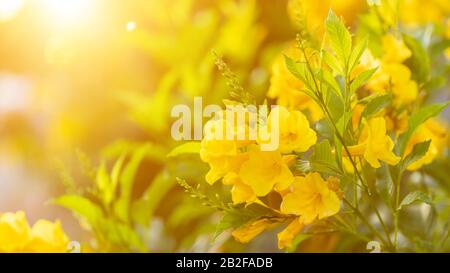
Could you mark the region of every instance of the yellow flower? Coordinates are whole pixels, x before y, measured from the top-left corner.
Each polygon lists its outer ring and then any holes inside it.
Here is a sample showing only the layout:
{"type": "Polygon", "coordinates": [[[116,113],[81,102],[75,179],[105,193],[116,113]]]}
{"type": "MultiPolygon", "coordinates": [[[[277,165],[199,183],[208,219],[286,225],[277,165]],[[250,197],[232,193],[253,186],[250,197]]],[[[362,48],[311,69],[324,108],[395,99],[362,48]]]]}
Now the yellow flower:
{"type": "Polygon", "coordinates": [[[401,63],[410,57],[412,53],[411,52],[409,48],[404,44],[403,40],[395,38],[392,34],[388,34],[384,36],[383,36],[382,40],[383,46],[383,52],[382,61],[385,63],[401,63]]]}
{"type": "Polygon", "coordinates": [[[232,232],[232,236],[236,239],[235,240],[241,243],[247,243],[249,242],[258,235],[266,229],[272,226],[274,224],[265,218],[263,218],[246,224],[236,229],[232,232]]]}
{"type": "Polygon", "coordinates": [[[256,195],[257,196],[266,196],[274,187],[278,192],[289,187],[293,180],[293,176],[286,162],[278,151],[268,152],[260,151],[257,147],[254,151],[249,151],[249,159],[242,164],[239,172],[239,176],[244,184],[249,185],[256,195]]]}
{"type": "Polygon", "coordinates": [[[392,91],[394,95],[394,102],[396,105],[400,105],[403,103],[409,103],[413,101],[417,98],[418,92],[418,87],[416,82],[411,79],[411,72],[409,68],[402,64],[393,63],[391,64],[382,64],[382,70],[389,78],[388,82],[384,82],[386,83],[385,90],[391,87],[392,91]]]}
{"type": "Polygon", "coordinates": [[[303,229],[304,225],[300,218],[297,218],[292,221],[284,230],[277,234],[278,240],[278,247],[279,249],[283,249],[292,245],[292,242],[296,235],[303,229]]]}
{"type": "Polygon", "coordinates": [[[24,211],[19,211],[15,213],[8,213],[0,214],[0,252],[15,252],[22,251],[24,246],[31,239],[31,234],[29,226],[24,211]]]}
{"type": "Polygon", "coordinates": [[[363,71],[374,68],[378,68],[367,84],[368,89],[374,92],[381,93],[392,92],[394,96],[394,104],[398,106],[412,102],[417,98],[418,92],[418,86],[416,82],[411,79],[411,72],[409,68],[401,63],[411,56],[411,52],[408,47],[404,44],[402,40],[396,39],[393,35],[389,34],[383,37],[383,53],[381,61],[374,58],[368,49],[362,55],[360,64],[352,72],[352,76],[354,77],[363,71]]]}
{"type": "Polygon", "coordinates": [[[230,127],[225,120],[221,119],[219,120],[210,120],[205,126],[205,128],[211,128],[211,130],[206,130],[207,134],[201,143],[200,154],[202,161],[209,163],[210,169],[205,178],[208,183],[212,184],[224,176],[229,172],[238,172],[241,164],[247,158],[247,154],[239,152],[239,149],[249,143],[244,140],[243,141],[231,140],[226,140],[226,130],[230,130],[230,127]],[[215,136],[216,131],[212,129],[218,129],[220,127],[222,131],[222,135],[215,136]]]}
{"type": "Polygon", "coordinates": [[[420,159],[414,162],[406,168],[409,170],[416,170],[423,166],[432,162],[436,157],[440,155],[445,148],[446,144],[447,136],[447,129],[445,125],[435,119],[429,119],[416,130],[408,144],[405,153],[406,157],[412,150],[415,144],[429,140],[431,141],[429,148],[426,154],[420,159]]]}
{"type": "Polygon", "coordinates": [[[328,187],[328,182],[324,181],[319,173],[311,173],[303,177],[295,177],[295,181],[291,184],[291,191],[284,196],[281,205],[281,212],[287,214],[292,214],[300,216],[300,220],[305,224],[309,224],[318,218],[321,219],[334,215],[340,210],[340,201],[338,195],[328,187]]]}
{"type": "Polygon", "coordinates": [[[268,118],[268,132],[272,131],[271,125],[277,122],[279,131],[278,138],[279,136],[279,151],[283,153],[289,153],[293,151],[298,152],[306,152],[310,147],[316,143],[317,139],[315,131],[311,129],[307,119],[300,111],[288,111],[284,106],[278,106],[272,110],[268,118]]]}
{"type": "Polygon", "coordinates": [[[31,231],[32,237],[25,247],[25,251],[34,252],[63,252],[67,251],[69,240],[62,228],[59,220],[54,223],[46,220],[38,220],[33,226],[31,231]]]}
{"type": "Polygon", "coordinates": [[[16,213],[5,213],[0,215],[0,252],[66,252],[69,240],[63,230],[59,221],[52,223],[46,220],[40,220],[35,223],[31,230],[29,226],[24,211],[20,211],[16,213]]]}
{"type": "Polygon", "coordinates": [[[359,138],[358,144],[353,146],[348,147],[351,156],[364,156],[364,159],[374,168],[378,168],[381,166],[379,160],[383,161],[391,165],[395,165],[400,161],[400,157],[396,156],[392,151],[394,144],[390,137],[386,133],[386,123],[383,117],[375,117],[368,121],[364,121],[365,125],[359,138]]]}
{"type": "Polygon", "coordinates": [[[411,26],[416,26],[422,24],[437,23],[441,23],[444,19],[450,15],[450,2],[446,0],[429,0],[425,1],[421,0],[401,0],[398,8],[402,22],[411,26]]]}
{"type": "Polygon", "coordinates": [[[277,104],[292,109],[304,110],[308,111],[313,121],[320,120],[323,116],[323,112],[317,103],[302,91],[299,91],[305,86],[302,82],[289,72],[285,64],[285,60],[284,55],[290,56],[292,58],[297,59],[301,59],[300,50],[291,44],[283,53],[278,56],[273,64],[269,90],[267,96],[271,98],[277,99],[277,104]]]}
{"type": "Polygon", "coordinates": [[[232,200],[234,204],[247,203],[251,203],[257,201],[257,197],[256,195],[250,186],[243,183],[237,173],[229,172],[224,176],[223,180],[223,184],[228,185],[233,185],[232,189],[231,190],[232,200]]]}

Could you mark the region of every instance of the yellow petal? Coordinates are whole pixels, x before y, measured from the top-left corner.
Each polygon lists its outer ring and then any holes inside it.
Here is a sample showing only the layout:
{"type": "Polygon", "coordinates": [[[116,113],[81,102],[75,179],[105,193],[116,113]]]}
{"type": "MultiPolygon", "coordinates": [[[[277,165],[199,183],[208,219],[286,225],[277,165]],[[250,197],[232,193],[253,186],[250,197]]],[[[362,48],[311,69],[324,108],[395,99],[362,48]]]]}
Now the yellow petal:
{"type": "Polygon", "coordinates": [[[69,240],[62,228],[59,220],[54,223],[46,220],[39,220],[33,225],[32,230],[32,237],[28,244],[24,247],[26,251],[35,252],[66,252],[69,240]]]}
{"type": "Polygon", "coordinates": [[[283,249],[291,246],[293,240],[298,233],[303,229],[304,225],[300,220],[301,219],[294,219],[286,228],[277,235],[278,239],[278,247],[279,249],[283,249]]]}
{"type": "Polygon", "coordinates": [[[0,252],[13,252],[22,251],[24,246],[28,241],[30,239],[31,235],[30,229],[24,211],[19,211],[16,213],[5,213],[0,215],[0,252]]]}
{"type": "Polygon", "coordinates": [[[266,219],[260,219],[246,224],[236,229],[232,232],[232,236],[236,239],[235,240],[241,243],[247,243],[249,242],[258,235],[266,229],[272,225],[272,223],[266,219]]]}

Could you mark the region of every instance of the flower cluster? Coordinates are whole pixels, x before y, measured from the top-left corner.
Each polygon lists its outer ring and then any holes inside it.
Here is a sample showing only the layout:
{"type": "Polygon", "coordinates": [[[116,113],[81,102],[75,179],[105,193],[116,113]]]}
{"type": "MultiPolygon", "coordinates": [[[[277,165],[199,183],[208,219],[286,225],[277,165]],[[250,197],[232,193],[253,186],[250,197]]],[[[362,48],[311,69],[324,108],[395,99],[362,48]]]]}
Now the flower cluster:
{"type": "MultiPolygon", "coordinates": [[[[239,242],[246,243],[266,229],[286,224],[285,228],[278,234],[278,245],[280,249],[291,248],[296,235],[327,220],[328,224],[355,233],[354,228],[348,230],[348,226],[357,225],[357,219],[351,225],[344,216],[330,222],[328,218],[337,215],[345,207],[371,229],[374,235],[383,242],[383,247],[392,251],[398,251],[399,215],[403,202],[410,204],[420,197],[416,192],[400,203],[401,191],[401,181],[405,171],[414,171],[432,162],[445,152],[448,137],[446,125],[435,116],[446,107],[446,103],[425,105],[424,100],[429,62],[419,58],[424,51],[417,39],[392,29],[392,25],[380,15],[378,23],[387,25],[374,39],[381,43],[373,43],[365,36],[355,40],[340,18],[331,11],[323,24],[322,38],[316,39],[309,28],[302,29],[295,42],[290,43],[274,62],[267,97],[275,101],[277,106],[271,110],[267,121],[276,120],[280,142],[277,151],[261,151],[260,146],[265,140],[261,137],[255,140],[215,140],[207,134],[201,143],[200,158],[211,166],[205,180],[211,184],[222,179],[223,185],[231,185],[231,198],[235,206],[242,203],[246,206],[257,204],[273,211],[271,216],[258,216],[235,228],[232,234],[239,242]],[[388,227],[378,210],[376,196],[381,195],[378,184],[382,175],[394,181],[396,187],[394,195],[386,205],[392,208],[392,225],[388,227]],[[385,235],[380,234],[367,220],[359,208],[361,202],[377,217],[385,235]]],[[[234,128],[224,118],[207,122],[229,127],[235,133],[247,128],[234,128]]],[[[271,122],[261,123],[266,132],[271,132],[271,122]]],[[[389,8],[384,4],[371,9],[389,8]]]]}

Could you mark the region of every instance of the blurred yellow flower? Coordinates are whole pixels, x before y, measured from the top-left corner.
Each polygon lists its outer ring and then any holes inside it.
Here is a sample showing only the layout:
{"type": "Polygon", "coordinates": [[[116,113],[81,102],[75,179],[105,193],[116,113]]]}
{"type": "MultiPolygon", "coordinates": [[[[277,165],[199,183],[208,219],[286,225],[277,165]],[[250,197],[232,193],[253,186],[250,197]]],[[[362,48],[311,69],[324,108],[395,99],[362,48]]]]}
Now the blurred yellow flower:
{"type": "Polygon", "coordinates": [[[69,243],[69,240],[62,228],[59,220],[54,223],[47,220],[38,220],[33,226],[31,231],[32,237],[25,247],[25,251],[30,252],[65,252],[69,243]]]}
{"type": "Polygon", "coordinates": [[[305,224],[309,224],[318,218],[321,219],[334,215],[340,210],[340,201],[338,196],[335,191],[331,190],[328,185],[329,181],[324,181],[319,173],[310,173],[303,177],[296,177],[290,188],[290,192],[285,195],[281,204],[281,212],[288,214],[292,214],[300,216],[300,220],[305,224]]]}
{"type": "Polygon", "coordinates": [[[408,144],[405,153],[406,157],[412,150],[415,144],[429,140],[431,141],[429,148],[426,154],[420,159],[414,162],[406,168],[409,170],[416,170],[425,165],[430,163],[438,156],[442,153],[446,146],[447,136],[447,128],[444,124],[439,121],[435,119],[429,119],[416,130],[408,144]]]}
{"type": "Polygon", "coordinates": [[[320,1],[308,0],[290,0],[288,7],[288,12],[291,19],[298,27],[305,27],[311,34],[320,33],[323,31],[323,23],[330,9],[332,9],[338,15],[343,17],[348,25],[351,25],[366,6],[366,1],[358,0],[324,0],[320,1]],[[301,20],[303,21],[302,23],[298,22],[301,20]]]}
{"type": "Polygon", "coordinates": [[[411,72],[409,68],[402,63],[411,56],[411,52],[401,39],[398,39],[391,34],[387,34],[382,38],[383,44],[383,54],[380,61],[372,56],[370,50],[367,50],[363,53],[360,64],[354,70],[352,74],[355,76],[362,71],[374,68],[378,68],[367,84],[369,91],[381,93],[392,92],[394,96],[394,105],[397,106],[413,102],[417,97],[418,93],[418,86],[416,82],[411,79],[411,72]]]}
{"type": "Polygon", "coordinates": [[[19,211],[15,213],[9,213],[0,214],[0,252],[15,252],[22,251],[26,243],[31,239],[31,233],[24,211],[19,211]]]}
{"type": "Polygon", "coordinates": [[[274,188],[278,191],[288,188],[294,179],[288,165],[281,154],[277,151],[273,151],[269,152],[261,151],[257,148],[255,150],[249,152],[249,159],[243,163],[239,172],[239,176],[243,183],[250,186],[257,196],[265,196],[274,188]]]}
{"type": "Polygon", "coordinates": [[[401,159],[392,152],[394,145],[393,141],[386,133],[386,123],[384,117],[375,117],[368,121],[364,120],[365,125],[360,135],[358,144],[353,146],[348,147],[351,156],[363,156],[366,161],[374,168],[378,168],[381,166],[379,160],[383,161],[391,165],[396,165],[399,161],[401,159]]]}
{"type": "Polygon", "coordinates": [[[46,220],[38,220],[30,230],[25,214],[22,210],[15,213],[5,213],[0,215],[0,252],[66,252],[69,241],[68,237],[64,232],[59,221],[53,223],[46,220]]]}
{"type": "Polygon", "coordinates": [[[398,9],[401,21],[409,25],[414,26],[422,24],[437,23],[441,23],[444,19],[450,15],[450,1],[446,0],[429,0],[425,1],[417,0],[399,0],[400,4],[398,9]]]}
{"type": "Polygon", "coordinates": [[[304,225],[300,218],[296,218],[282,231],[277,234],[278,240],[278,247],[279,249],[283,249],[291,246],[293,240],[298,233],[303,229],[304,225]]]}
{"type": "Polygon", "coordinates": [[[391,34],[386,34],[388,35],[383,36],[382,40],[383,46],[383,52],[382,61],[386,63],[401,63],[411,56],[411,52],[408,47],[404,44],[403,40],[397,38],[391,34]]]}

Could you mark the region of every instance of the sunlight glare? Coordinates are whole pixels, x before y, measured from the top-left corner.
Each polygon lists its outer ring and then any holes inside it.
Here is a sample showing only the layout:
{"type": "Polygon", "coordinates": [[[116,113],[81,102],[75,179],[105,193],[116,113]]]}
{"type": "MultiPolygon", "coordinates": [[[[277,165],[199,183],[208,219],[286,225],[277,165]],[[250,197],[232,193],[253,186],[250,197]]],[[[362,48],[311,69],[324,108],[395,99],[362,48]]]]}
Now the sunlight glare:
{"type": "Polygon", "coordinates": [[[92,8],[91,3],[92,5],[93,0],[43,0],[46,8],[50,14],[56,18],[59,23],[71,23],[80,22],[84,21],[89,14],[92,8]]]}
{"type": "Polygon", "coordinates": [[[0,22],[5,21],[11,20],[15,17],[22,7],[24,3],[24,0],[0,0],[0,22]]]}

